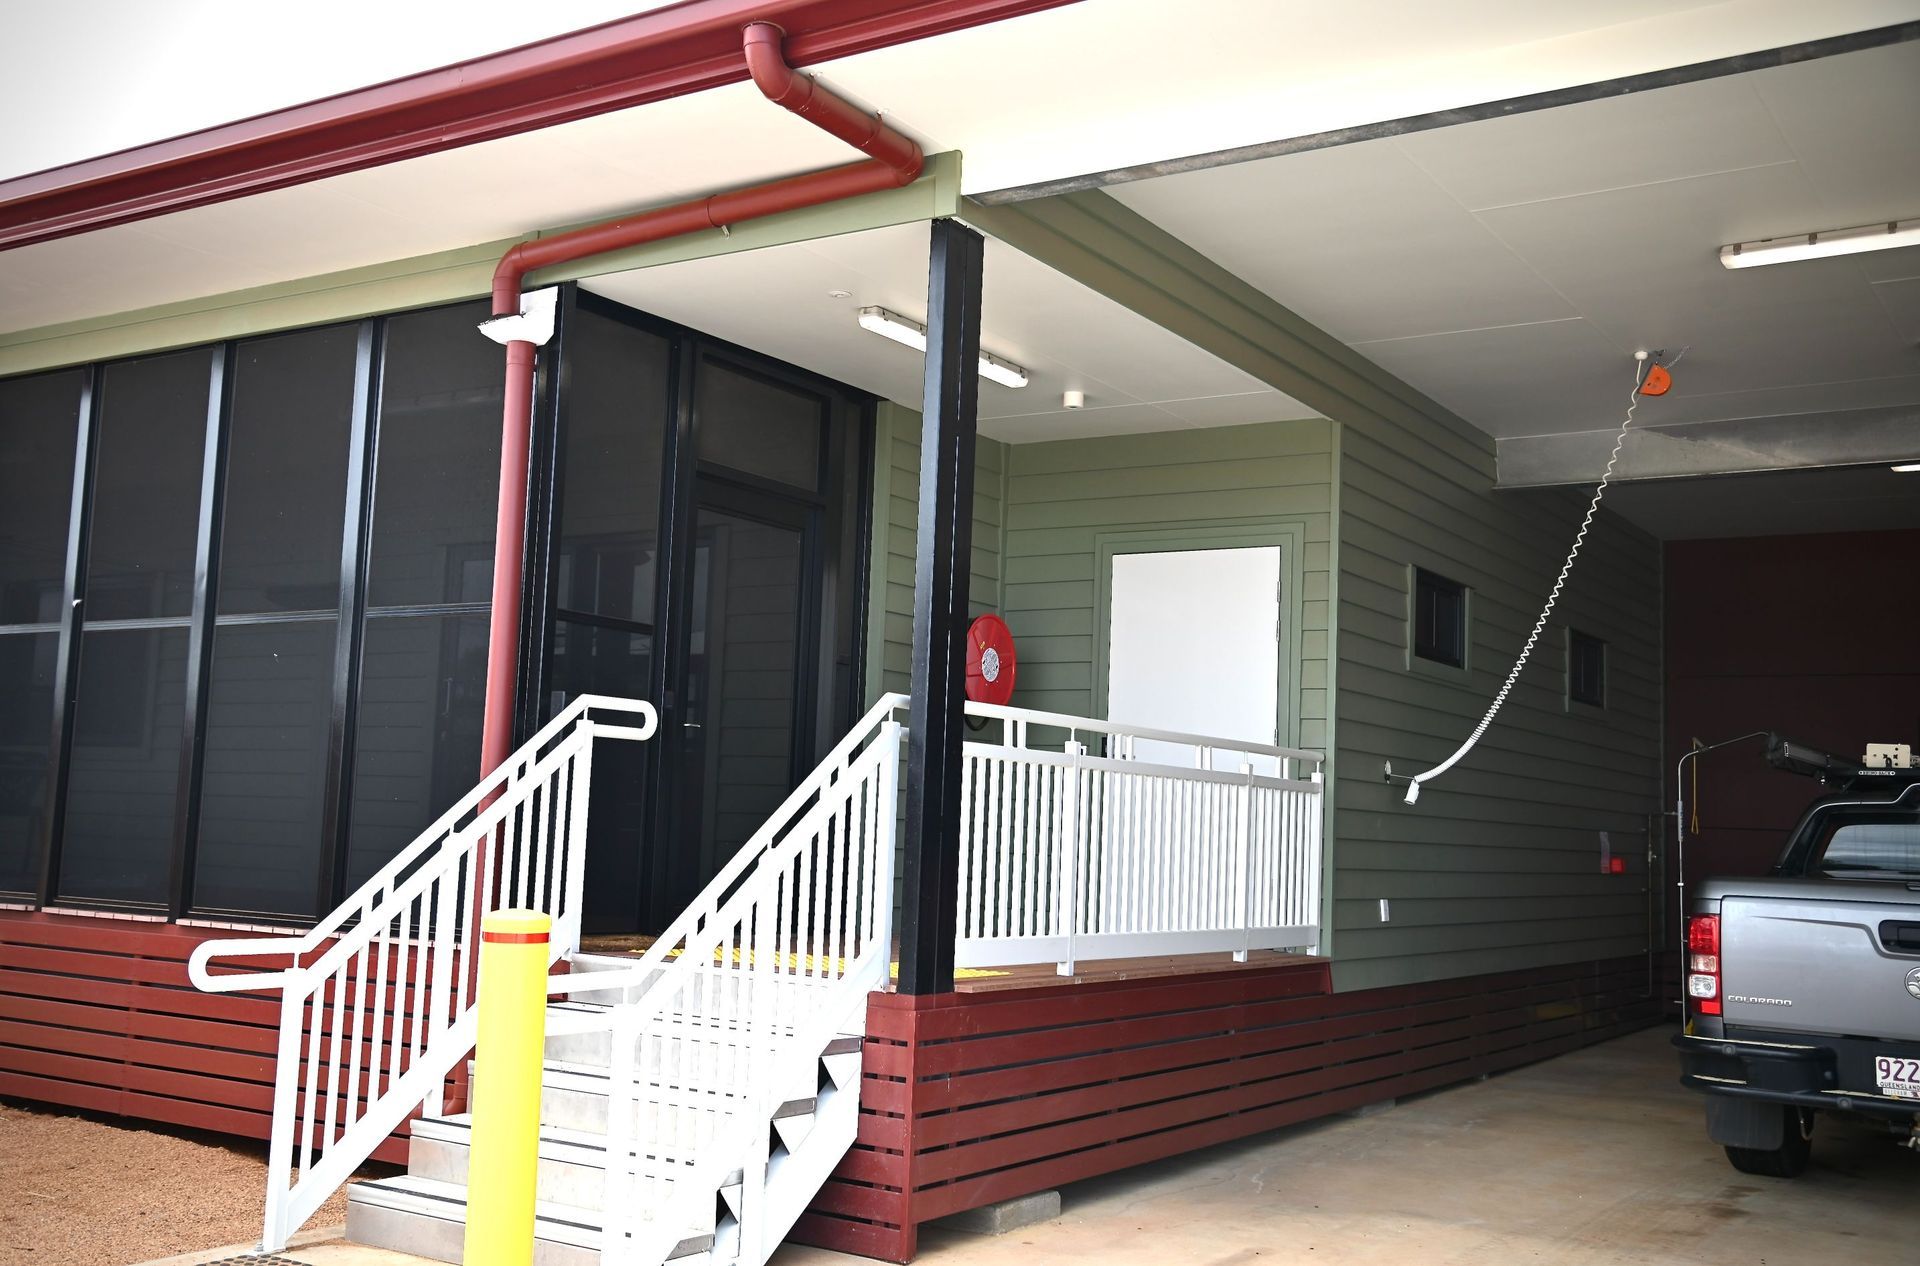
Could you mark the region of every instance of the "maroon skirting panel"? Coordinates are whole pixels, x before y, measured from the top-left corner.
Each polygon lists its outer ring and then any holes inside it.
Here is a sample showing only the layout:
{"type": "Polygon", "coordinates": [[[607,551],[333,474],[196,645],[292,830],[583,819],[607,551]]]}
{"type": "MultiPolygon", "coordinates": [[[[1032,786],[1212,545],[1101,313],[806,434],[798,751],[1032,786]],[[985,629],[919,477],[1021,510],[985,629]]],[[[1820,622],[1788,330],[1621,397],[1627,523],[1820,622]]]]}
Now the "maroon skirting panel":
{"type": "MultiPolygon", "coordinates": [[[[237,934],[163,923],[0,910],[0,1095],[261,1139],[269,1137],[279,1019],[278,994],[205,994],[191,987],[185,961],[200,941],[237,934]]],[[[398,1134],[376,1151],[376,1159],[404,1163],[406,1143],[398,1134]]],[[[366,1054],[385,1046],[385,1035],[366,1034],[366,1054]]],[[[396,995],[392,1005],[405,1006],[409,999],[396,995]]]]}
{"type": "Polygon", "coordinates": [[[858,1142],[792,1234],[799,1241],[902,1263],[914,1257],[918,1225],[932,1219],[1218,1143],[1525,1064],[1624,1033],[1660,1018],[1643,957],[1334,995],[1325,964],[1289,964],[1265,970],[925,998],[872,996],[858,1142]]]}

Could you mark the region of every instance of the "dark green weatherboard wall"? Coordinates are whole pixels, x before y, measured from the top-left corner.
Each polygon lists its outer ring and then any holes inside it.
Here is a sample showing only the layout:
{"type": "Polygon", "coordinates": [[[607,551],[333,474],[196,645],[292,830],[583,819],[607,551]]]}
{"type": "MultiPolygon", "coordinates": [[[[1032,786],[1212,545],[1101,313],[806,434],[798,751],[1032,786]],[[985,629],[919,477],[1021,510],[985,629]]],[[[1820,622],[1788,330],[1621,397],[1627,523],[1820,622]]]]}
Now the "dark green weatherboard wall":
{"type": "Polygon", "coordinates": [[[1101,669],[1107,630],[1101,595],[1102,548],[1184,549],[1275,541],[1284,545],[1283,622],[1288,634],[1279,729],[1281,740],[1321,749],[1326,742],[1334,429],[1324,418],[1006,446],[1004,615],[1017,639],[1020,661],[1016,704],[1077,715],[1103,715],[1106,695],[1101,669]]]}
{"type": "MultiPolygon", "coordinates": [[[[912,640],[912,607],[917,529],[921,419],[918,412],[885,400],[876,409],[873,522],[867,637],[867,700],[887,691],[907,692],[912,640]]],[[[1003,487],[1006,446],[982,436],[976,448],[975,507],[969,588],[971,608],[976,615],[1000,610],[1003,487]]]]}
{"type": "Polygon", "coordinates": [[[1335,835],[1328,853],[1336,898],[1332,919],[1336,986],[1351,989],[1643,952],[1648,942],[1642,828],[1658,807],[1659,545],[1604,511],[1551,628],[1500,720],[1477,751],[1409,808],[1380,776],[1383,759],[1409,770],[1445,757],[1470,730],[1521,645],[1577,525],[1585,498],[1573,493],[1495,494],[1491,438],[1104,193],[1092,191],[993,208],[969,204],[962,214],[986,230],[1339,422],[1331,582],[1337,650],[1331,665],[1335,835]],[[1406,651],[1407,566],[1419,562],[1472,587],[1472,651],[1464,680],[1409,669],[1406,651]],[[1598,714],[1565,710],[1564,623],[1608,639],[1608,707],[1598,714]],[[1600,830],[1633,859],[1628,877],[1600,875],[1600,830]],[[1380,898],[1390,899],[1390,921],[1379,921],[1380,898]]]}
{"type": "Polygon", "coordinates": [[[1645,828],[1657,805],[1659,742],[1659,543],[1604,511],[1595,523],[1557,609],[1505,706],[1478,746],[1449,773],[1426,785],[1416,807],[1382,779],[1383,761],[1412,774],[1444,759],[1469,734],[1521,650],[1586,505],[1584,495],[1564,493],[1492,494],[1492,450],[1427,429],[1417,433],[1366,422],[1343,427],[1340,494],[1337,854],[1333,883],[1337,986],[1359,988],[1641,953],[1648,947],[1645,828]],[[1425,567],[1470,587],[1467,671],[1434,671],[1408,657],[1409,566],[1425,567]],[[1606,707],[1591,709],[1566,702],[1567,626],[1606,639],[1606,707]],[[1622,876],[1601,873],[1602,832],[1631,868],[1622,876]]]}

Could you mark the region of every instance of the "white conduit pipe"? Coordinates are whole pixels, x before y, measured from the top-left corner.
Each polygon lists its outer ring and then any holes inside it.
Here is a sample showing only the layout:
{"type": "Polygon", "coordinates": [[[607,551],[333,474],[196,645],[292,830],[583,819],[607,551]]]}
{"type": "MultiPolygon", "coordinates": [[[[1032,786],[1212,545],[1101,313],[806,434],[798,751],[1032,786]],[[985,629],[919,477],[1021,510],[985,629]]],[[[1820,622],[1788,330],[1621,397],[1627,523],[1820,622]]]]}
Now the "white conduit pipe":
{"type": "Polygon", "coordinates": [[[1640,398],[1640,391],[1647,353],[1636,353],[1633,385],[1626,414],[1605,469],[1554,585],[1516,661],[1483,717],[1464,743],[1444,761],[1410,780],[1404,802],[1411,805],[1417,802],[1422,784],[1447,772],[1475,746],[1490,726],[1527,662],[1555,606],[1586,537],[1613,473],[1640,398]]]}

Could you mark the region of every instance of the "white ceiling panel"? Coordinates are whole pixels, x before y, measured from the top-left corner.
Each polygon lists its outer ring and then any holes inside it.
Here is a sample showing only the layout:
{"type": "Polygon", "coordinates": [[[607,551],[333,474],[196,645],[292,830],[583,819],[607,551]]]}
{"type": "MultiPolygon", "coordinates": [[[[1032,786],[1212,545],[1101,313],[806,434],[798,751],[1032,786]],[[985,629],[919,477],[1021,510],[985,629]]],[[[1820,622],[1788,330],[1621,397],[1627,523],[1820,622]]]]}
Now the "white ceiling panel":
{"type": "Polygon", "coordinates": [[[1920,213],[1920,42],[1408,136],[1115,187],[1113,195],[1496,436],[1516,436],[1613,426],[1635,347],[1691,349],[1676,372],[1674,391],[1645,408],[1666,421],[1692,421],[1920,403],[1920,248],[1740,270],[1719,266],[1722,244],[1920,213]],[[1530,313],[1525,295],[1551,297],[1530,313]]]}
{"type": "MultiPolygon", "coordinates": [[[[1312,411],[1154,324],[996,240],[988,240],[985,267],[981,346],[1028,369],[1032,382],[1020,390],[981,380],[978,397],[983,434],[1013,442],[1307,417],[1312,411]],[[1061,394],[1070,389],[1086,392],[1086,409],[1065,411],[1061,394]]],[[[859,328],[856,313],[863,306],[882,306],[919,322],[926,317],[927,232],[923,225],[909,225],[759,251],[722,256],[588,279],[588,289],[917,408],[922,386],[922,354],[859,328]]]]}
{"type": "Polygon", "coordinates": [[[1309,292],[1316,300],[1311,318],[1342,340],[1361,341],[1460,328],[1485,327],[1570,317],[1575,310],[1509,248],[1391,144],[1369,143],[1117,187],[1112,194],[1137,211],[1175,229],[1176,235],[1275,297],[1309,292]]]}
{"type": "Polygon", "coordinates": [[[1496,437],[1590,430],[1618,423],[1632,385],[1631,349],[1613,342],[1590,323],[1576,318],[1563,321],[1444,333],[1355,345],[1369,360],[1430,394],[1441,403],[1496,437]]]}
{"type": "Polygon", "coordinates": [[[1920,44],[1908,43],[1837,58],[1823,59],[1752,77],[1755,89],[1828,210],[1827,224],[1787,225],[1787,230],[1847,227],[1883,219],[1920,217],[1915,177],[1920,171],[1920,44]]]}
{"type": "Polygon", "coordinates": [[[1744,77],[1722,78],[1496,119],[1470,126],[1437,129],[1400,138],[1397,146],[1463,206],[1476,210],[1690,177],[1705,172],[1732,170],[1792,161],[1794,156],[1751,83],[1744,77]]]}

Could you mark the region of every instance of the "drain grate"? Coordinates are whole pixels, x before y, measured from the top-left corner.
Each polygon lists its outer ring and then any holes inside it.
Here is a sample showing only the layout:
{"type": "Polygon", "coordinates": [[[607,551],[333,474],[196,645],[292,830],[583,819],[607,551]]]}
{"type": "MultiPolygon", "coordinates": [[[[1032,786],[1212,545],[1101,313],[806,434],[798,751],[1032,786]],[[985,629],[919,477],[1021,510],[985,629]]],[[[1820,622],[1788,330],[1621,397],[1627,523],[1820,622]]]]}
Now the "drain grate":
{"type": "Polygon", "coordinates": [[[273,1254],[243,1254],[208,1261],[201,1266],[308,1266],[294,1259],[273,1254]]]}

